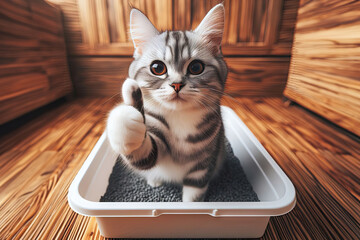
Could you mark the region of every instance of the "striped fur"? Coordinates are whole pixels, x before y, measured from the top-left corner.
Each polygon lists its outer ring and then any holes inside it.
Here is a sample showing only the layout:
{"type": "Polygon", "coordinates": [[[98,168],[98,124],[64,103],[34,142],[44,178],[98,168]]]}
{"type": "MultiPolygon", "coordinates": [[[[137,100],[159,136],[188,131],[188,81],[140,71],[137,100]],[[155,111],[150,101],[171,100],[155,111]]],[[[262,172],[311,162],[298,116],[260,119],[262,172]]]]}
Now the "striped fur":
{"type": "Polygon", "coordinates": [[[124,103],[113,110],[110,114],[108,121],[108,136],[111,144],[123,157],[128,165],[137,172],[145,177],[152,186],[162,182],[176,182],[184,185],[183,194],[183,201],[202,201],[205,196],[209,182],[216,174],[220,168],[224,153],[224,132],[220,109],[220,101],[225,85],[227,74],[227,68],[222,56],[220,45],[223,28],[224,13],[224,9],[221,4],[214,7],[205,18],[208,23],[201,23],[195,31],[167,31],[160,33],[148,26],[153,26],[147,18],[139,11],[134,9],[131,13],[131,22],[136,29],[131,32],[135,47],[134,60],[129,69],[129,78],[125,81],[122,91],[124,103]],[[150,71],[151,64],[155,61],[163,61],[167,70],[165,74],[159,76],[150,71]],[[194,60],[201,61],[204,71],[197,75],[190,71],[190,66],[194,60]],[[119,117],[116,111],[123,113],[127,111],[134,121],[129,120],[125,117],[119,117]],[[177,93],[170,85],[175,83],[182,84],[181,90],[177,93]],[[141,115],[142,119],[133,112],[134,107],[141,115]],[[151,29],[144,29],[145,34],[142,33],[141,25],[151,29]],[[120,143],[127,147],[118,146],[120,143]],[[140,131],[145,128],[144,132],[140,131]]]}

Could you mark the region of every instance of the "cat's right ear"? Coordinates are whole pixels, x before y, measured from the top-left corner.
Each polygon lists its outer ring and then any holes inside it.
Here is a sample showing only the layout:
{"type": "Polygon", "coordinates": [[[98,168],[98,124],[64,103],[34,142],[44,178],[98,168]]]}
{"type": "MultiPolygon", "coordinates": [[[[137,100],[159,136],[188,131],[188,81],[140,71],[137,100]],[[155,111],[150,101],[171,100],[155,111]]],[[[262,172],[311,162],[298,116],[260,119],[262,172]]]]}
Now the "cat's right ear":
{"type": "Polygon", "coordinates": [[[210,48],[214,53],[219,53],[220,51],[220,47],[222,40],[224,29],[225,14],[225,10],[223,4],[221,3],[213,7],[206,15],[199,25],[194,31],[194,32],[198,34],[202,37],[204,41],[210,48]]]}
{"type": "Polygon", "coordinates": [[[130,16],[130,32],[131,36],[135,49],[135,53],[141,54],[141,48],[143,44],[151,38],[159,34],[158,30],[157,30],[147,17],[140,11],[137,9],[133,8],[131,11],[130,16]]]}

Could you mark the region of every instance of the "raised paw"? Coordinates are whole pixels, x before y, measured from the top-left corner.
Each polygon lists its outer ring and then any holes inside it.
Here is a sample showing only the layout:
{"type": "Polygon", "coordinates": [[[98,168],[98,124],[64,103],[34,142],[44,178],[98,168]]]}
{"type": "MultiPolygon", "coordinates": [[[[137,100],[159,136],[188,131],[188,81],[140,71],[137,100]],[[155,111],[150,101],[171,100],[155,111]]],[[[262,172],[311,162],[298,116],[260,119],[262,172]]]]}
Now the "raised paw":
{"type": "Polygon", "coordinates": [[[132,79],[129,78],[124,81],[122,88],[122,96],[125,104],[128,105],[135,107],[135,108],[143,114],[144,114],[143,104],[142,93],[140,88],[136,81],[132,79]]]}
{"type": "Polygon", "coordinates": [[[107,123],[107,133],[110,144],[114,151],[121,154],[128,155],[141,146],[143,142],[145,137],[146,127],[144,123],[144,119],[142,114],[136,109],[132,106],[124,105],[119,105],[110,112],[107,123]]]}

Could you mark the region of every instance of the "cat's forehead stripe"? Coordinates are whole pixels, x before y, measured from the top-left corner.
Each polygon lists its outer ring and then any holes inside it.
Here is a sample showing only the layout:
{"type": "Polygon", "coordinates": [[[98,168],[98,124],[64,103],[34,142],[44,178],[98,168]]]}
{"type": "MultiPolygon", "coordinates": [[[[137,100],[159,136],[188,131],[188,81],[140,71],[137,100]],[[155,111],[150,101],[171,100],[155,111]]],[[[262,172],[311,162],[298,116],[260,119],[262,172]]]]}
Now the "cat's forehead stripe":
{"type": "Polygon", "coordinates": [[[169,37],[169,31],[166,31],[165,45],[169,44],[168,43],[169,37]]]}
{"type": "Polygon", "coordinates": [[[164,61],[167,61],[165,60],[171,56],[167,56],[170,54],[172,55],[172,51],[171,46],[168,45],[169,37],[169,31],[166,31],[165,44],[164,56],[163,57],[164,61]]]}
{"type": "Polygon", "coordinates": [[[175,41],[174,52],[174,63],[177,64],[178,64],[179,60],[179,49],[180,33],[178,32],[172,32],[172,35],[175,41]]]}
{"type": "Polygon", "coordinates": [[[189,39],[185,31],[166,31],[165,41],[164,58],[165,61],[173,62],[175,65],[179,65],[179,63],[184,63],[187,59],[191,58],[191,51],[189,41],[189,39]]]}
{"type": "MultiPolygon", "coordinates": [[[[191,53],[190,49],[189,40],[187,36],[185,31],[183,31],[185,43],[183,46],[183,49],[184,49],[186,46],[187,50],[188,55],[184,58],[186,58],[186,57],[190,59],[191,57],[191,53]]],[[[183,51],[182,49],[181,53],[183,53],[183,51]]]]}

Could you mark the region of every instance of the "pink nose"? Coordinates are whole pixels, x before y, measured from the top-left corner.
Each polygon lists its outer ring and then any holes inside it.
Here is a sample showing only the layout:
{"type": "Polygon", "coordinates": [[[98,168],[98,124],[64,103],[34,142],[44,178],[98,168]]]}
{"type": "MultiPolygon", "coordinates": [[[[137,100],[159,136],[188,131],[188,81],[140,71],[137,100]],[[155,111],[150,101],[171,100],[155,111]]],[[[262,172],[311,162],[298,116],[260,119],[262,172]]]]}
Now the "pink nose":
{"type": "Polygon", "coordinates": [[[170,85],[172,86],[170,87],[173,87],[176,93],[178,93],[185,85],[186,84],[178,83],[174,83],[170,85]]]}

